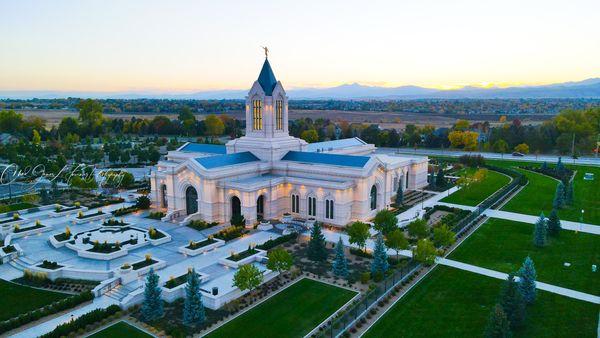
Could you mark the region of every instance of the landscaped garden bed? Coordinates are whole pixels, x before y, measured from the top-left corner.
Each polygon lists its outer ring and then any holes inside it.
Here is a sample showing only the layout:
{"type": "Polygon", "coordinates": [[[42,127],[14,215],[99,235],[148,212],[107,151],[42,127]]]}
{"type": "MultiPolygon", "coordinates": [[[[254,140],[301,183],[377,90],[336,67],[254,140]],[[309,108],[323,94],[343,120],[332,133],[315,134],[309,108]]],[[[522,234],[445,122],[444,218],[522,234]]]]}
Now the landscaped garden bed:
{"type": "Polygon", "coordinates": [[[214,233],[214,238],[221,239],[227,242],[240,237],[245,233],[245,230],[243,226],[231,226],[227,228],[220,231],[215,234],[214,233]]]}
{"type": "Polygon", "coordinates": [[[3,245],[2,250],[5,254],[9,254],[17,251],[14,245],[7,245],[9,246],[4,246],[3,245]]]}
{"type": "Polygon", "coordinates": [[[37,267],[50,270],[56,270],[63,267],[64,266],[60,265],[56,262],[48,261],[49,260],[44,260],[42,263],[37,265],[37,267]]]}
{"type": "Polygon", "coordinates": [[[46,226],[42,224],[38,221],[36,221],[36,222],[33,226],[25,227],[21,227],[15,226],[13,233],[21,233],[27,231],[38,229],[45,228],[46,226]]]}
{"type": "Polygon", "coordinates": [[[216,226],[220,223],[216,222],[212,222],[210,223],[200,220],[192,220],[185,226],[187,226],[194,229],[199,231],[211,228],[212,227],[216,226]]]}
{"type": "Polygon", "coordinates": [[[128,207],[124,207],[117,209],[113,210],[112,213],[115,216],[123,216],[130,213],[136,212],[140,210],[141,210],[137,205],[133,205],[128,207]]]}
{"type": "Polygon", "coordinates": [[[242,265],[250,263],[260,259],[266,255],[266,251],[257,249],[255,248],[249,247],[245,250],[240,252],[233,253],[228,257],[219,259],[219,263],[230,267],[237,268],[242,265]]]}
{"type": "Polygon", "coordinates": [[[254,248],[248,248],[248,249],[241,252],[235,253],[228,257],[226,259],[231,260],[237,262],[241,260],[256,254],[260,252],[254,248]]]}
{"type": "Polygon", "coordinates": [[[49,216],[54,217],[58,217],[68,215],[75,213],[79,211],[84,211],[89,209],[80,205],[78,201],[73,205],[68,207],[66,206],[61,205],[57,205],[54,210],[49,212],[49,216]]]}
{"type": "Polygon", "coordinates": [[[158,261],[153,259],[149,256],[148,255],[145,259],[134,263],[131,265],[134,271],[135,270],[139,270],[141,269],[157,263],[158,263],[158,261]]]}
{"type": "Polygon", "coordinates": [[[159,212],[150,212],[148,216],[146,217],[148,218],[157,220],[161,220],[162,218],[166,216],[167,215],[163,212],[157,211],[159,212]]]}
{"type": "Polygon", "coordinates": [[[189,245],[179,247],[178,251],[186,255],[194,256],[213,249],[220,246],[225,244],[224,240],[216,239],[210,235],[208,238],[200,241],[190,241],[189,245]]]}
{"type": "Polygon", "coordinates": [[[21,221],[23,221],[23,218],[20,217],[18,213],[14,213],[12,217],[0,220],[0,225],[6,225],[21,221]]]}
{"type": "Polygon", "coordinates": [[[126,226],[130,225],[130,224],[123,221],[124,220],[109,219],[107,220],[106,220],[101,224],[104,226],[126,226]]]}

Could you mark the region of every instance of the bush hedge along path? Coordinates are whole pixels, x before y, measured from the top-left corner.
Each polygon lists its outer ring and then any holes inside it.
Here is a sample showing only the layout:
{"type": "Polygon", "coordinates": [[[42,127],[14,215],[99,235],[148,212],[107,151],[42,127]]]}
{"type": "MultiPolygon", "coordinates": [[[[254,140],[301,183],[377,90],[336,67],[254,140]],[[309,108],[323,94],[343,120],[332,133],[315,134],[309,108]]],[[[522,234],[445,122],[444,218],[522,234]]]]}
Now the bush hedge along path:
{"type": "Polygon", "coordinates": [[[207,335],[209,337],[303,337],[357,294],[353,291],[310,279],[304,278],[260,304],[207,335]]]}

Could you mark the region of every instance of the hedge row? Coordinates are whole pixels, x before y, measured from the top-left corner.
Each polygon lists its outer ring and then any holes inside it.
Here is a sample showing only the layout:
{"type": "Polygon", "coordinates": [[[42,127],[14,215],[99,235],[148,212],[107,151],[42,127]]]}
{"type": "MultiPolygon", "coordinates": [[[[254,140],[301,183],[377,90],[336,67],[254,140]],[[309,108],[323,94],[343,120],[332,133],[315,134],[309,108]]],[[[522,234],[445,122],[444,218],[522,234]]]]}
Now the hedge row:
{"type": "Polygon", "coordinates": [[[72,308],[80,304],[93,299],[94,297],[90,290],[52,303],[39,309],[33,310],[2,322],[0,322],[0,334],[9,331],[47,316],[72,308]]]}
{"type": "Polygon", "coordinates": [[[59,325],[52,331],[43,335],[39,338],[58,338],[67,336],[81,329],[85,329],[89,325],[96,323],[122,310],[118,305],[113,304],[106,308],[102,309],[96,309],[89,312],[72,321],[64,323],[59,325]]]}
{"type": "Polygon", "coordinates": [[[287,242],[297,238],[298,234],[294,231],[293,233],[269,240],[262,244],[257,246],[256,248],[263,250],[269,250],[279,245],[287,242]]]}

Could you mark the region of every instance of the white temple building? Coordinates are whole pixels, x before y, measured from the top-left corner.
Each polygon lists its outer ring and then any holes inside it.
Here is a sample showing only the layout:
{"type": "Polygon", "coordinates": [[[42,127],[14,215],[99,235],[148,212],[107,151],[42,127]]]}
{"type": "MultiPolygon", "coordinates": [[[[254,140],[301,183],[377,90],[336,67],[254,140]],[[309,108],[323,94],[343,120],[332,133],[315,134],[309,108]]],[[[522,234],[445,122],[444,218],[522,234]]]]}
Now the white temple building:
{"type": "Polygon", "coordinates": [[[246,135],[230,141],[225,145],[186,143],[178,149],[167,154],[167,160],[158,162],[151,175],[151,197],[155,206],[167,210],[166,220],[182,223],[195,219],[228,223],[234,214],[242,214],[248,224],[264,219],[280,218],[288,212],[293,217],[308,219],[312,218],[331,225],[343,226],[356,220],[367,220],[391,204],[400,183],[404,190],[417,189],[427,186],[427,171],[428,159],[424,157],[405,157],[374,154],[375,147],[357,138],[344,139],[308,144],[304,140],[290,136],[288,130],[288,98],[281,82],[276,80],[268,60],[265,59],[261,72],[246,97],[246,135]]]}

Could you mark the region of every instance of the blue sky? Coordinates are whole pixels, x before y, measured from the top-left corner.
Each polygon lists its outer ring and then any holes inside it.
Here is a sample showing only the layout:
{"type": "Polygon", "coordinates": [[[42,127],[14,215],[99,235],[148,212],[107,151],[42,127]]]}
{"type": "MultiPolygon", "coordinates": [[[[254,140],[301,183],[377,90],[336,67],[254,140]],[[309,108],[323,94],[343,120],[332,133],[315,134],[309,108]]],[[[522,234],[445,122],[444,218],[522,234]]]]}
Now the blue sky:
{"type": "Polygon", "coordinates": [[[261,45],[266,45],[271,49],[270,60],[276,74],[288,88],[331,86],[355,82],[373,85],[394,86],[411,84],[439,88],[453,88],[465,85],[500,86],[574,81],[600,76],[600,1],[348,1],[80,1],[16,1],[0,0],[0,34],[2,41],[0,56],[0,90],[64,90],[117,91],[138,90],[176,92],[212,89],[246,89],[257,76],[263,60],[261,45]]]}

